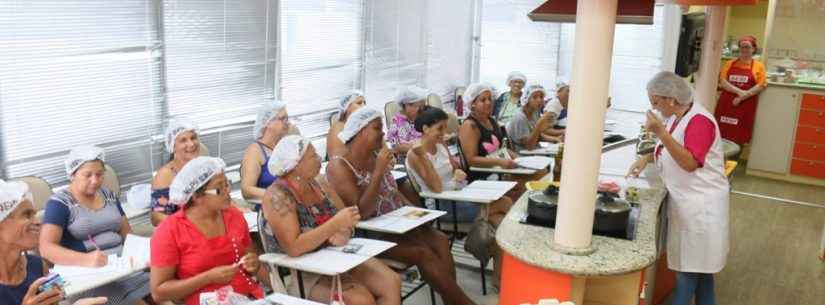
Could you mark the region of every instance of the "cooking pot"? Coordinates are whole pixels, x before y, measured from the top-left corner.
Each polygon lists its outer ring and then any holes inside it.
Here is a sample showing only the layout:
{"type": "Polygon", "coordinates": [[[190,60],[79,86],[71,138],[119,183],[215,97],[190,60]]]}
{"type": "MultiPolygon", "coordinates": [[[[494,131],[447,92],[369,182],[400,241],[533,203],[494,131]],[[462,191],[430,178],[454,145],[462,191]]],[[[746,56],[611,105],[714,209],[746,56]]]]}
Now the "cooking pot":
{"type": "Polygon", "coordinates": [[[612,232],[623,231],[627,229],[628,221],[630,213],[631,207],[630,203],[622,199],[616,193],[600,192],[597,198],[594,221],[594,231],[599,232],[612,232]]]}
{"type": "Polygon", "coordinates": [[[558,187],[551,185],[541,192],[535,191],[528,195],[528,216],[533,221],[553,226],[555,223],[558,199],[558,187]]]}

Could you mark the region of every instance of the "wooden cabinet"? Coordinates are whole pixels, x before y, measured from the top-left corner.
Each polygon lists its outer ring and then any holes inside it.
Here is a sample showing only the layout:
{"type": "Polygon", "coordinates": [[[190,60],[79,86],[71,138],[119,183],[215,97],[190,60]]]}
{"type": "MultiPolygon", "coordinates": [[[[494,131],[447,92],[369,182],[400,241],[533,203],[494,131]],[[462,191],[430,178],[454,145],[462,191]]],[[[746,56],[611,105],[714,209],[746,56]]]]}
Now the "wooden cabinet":
{"type": "Polygon", "coordinates": [[[825,95],[814,94],[810,93],[803,93],[797,124],[796,136],[794,142],[794,147],[790,169],[790,174],[795,175],[809,177],[820,179],[825,179],[825,139],[825,95]]]}

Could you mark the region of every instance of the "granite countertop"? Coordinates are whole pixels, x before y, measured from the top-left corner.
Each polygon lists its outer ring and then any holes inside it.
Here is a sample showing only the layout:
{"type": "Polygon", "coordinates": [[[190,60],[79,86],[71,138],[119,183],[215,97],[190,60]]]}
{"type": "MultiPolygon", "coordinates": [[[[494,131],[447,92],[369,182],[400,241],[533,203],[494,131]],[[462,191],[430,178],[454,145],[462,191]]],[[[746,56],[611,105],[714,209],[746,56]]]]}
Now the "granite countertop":
{"type": "MultiPolygon", "coordinates": [[[[657,232],[658,212],[667,193],[652,165],[647,167],[643,174],[643,178],[626,181],[623,175],[635,157],[635,147],[629,146],[603,154],[600,179],[611,179],[620,184],[623,190],[629,183],[641,189],[639,202],[641,209],[634,241],[594,235],[591,242],[596,252],[581,256],[563,254],[552,249],[554,237],[554,229],[519,223],[526,216],[528,191],[516,202],[498,228],[496,238],[500,246],[512,256],[530,265],[562,273],[586,277],[618,275],[641,270],[654,263],[657,256],[657,232]]],[[[551,174],[542,179],[551,179],[551,174]]]]}
{"type": "Polygon", "coordinates": [[[794,83],[788,83],[778,82],[768,81],[768,86],[779,86],[790,87],[794,88],[812,90],[825,91],[825,84],[821,85],[808,84],[794,83]]]}

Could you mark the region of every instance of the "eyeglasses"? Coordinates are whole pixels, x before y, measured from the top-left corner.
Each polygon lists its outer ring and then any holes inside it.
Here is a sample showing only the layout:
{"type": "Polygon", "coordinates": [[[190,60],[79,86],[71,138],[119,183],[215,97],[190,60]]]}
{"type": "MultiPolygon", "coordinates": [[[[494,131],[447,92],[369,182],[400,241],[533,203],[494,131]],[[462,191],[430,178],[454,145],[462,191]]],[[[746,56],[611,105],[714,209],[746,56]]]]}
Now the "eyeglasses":
{"type": "Polygon", "coordinates": [[[206,194],[215,195],[217,196],[228,195],[230,190],[230,184],[227,182],[225,182],[217,188],[213,189],[208,189],[203,192],[206,194]]]}

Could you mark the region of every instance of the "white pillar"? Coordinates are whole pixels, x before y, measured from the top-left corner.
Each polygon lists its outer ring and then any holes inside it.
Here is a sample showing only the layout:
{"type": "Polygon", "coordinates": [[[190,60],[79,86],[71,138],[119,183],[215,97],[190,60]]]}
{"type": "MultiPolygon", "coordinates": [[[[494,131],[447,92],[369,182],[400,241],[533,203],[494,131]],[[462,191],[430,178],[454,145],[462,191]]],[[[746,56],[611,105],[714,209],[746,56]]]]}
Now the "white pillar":
{"type": "Polygon", "coordinates": [[[600,166],[604,122],[608,95],[617,7],[618,0],[579,0],[577,6],[575,46],[573,59],[568,120],[565,138],[564,155],[562,168],[560,196],[555,231],[555,247],[559,250],[570,253],[590,253],[598,174],[600,166]]]}
{"type": "Polygon", "coordinates": [[[701,58],[696,81],[696,96],[693,100],[703,104],[712,114],[716,105],[716,95],[721,63],[722,49],[724,41],[725,19],[727,14],[728,6],[707,6],[705,10],[706,15],[705,24],[705,30],[702,42],[701,58]]]}

